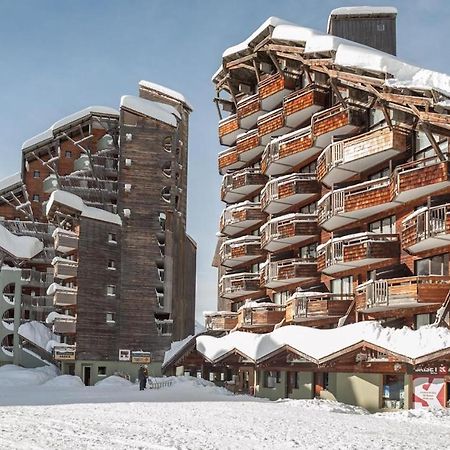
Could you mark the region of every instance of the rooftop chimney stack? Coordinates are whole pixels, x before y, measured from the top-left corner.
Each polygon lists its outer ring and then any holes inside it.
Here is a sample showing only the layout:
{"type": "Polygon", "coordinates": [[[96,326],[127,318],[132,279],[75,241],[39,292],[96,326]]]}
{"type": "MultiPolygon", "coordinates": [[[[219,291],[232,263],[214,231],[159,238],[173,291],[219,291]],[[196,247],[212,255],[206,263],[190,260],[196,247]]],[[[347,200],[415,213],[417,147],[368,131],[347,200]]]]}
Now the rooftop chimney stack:
{"type": "Polygon", "coordinates": [[[396,22],[397,10],[393,7],[384,7],[362,6],[360,7],[344,7],[335,9],[330,13],[327,32],[332,35],[354,41],[396,56],[396,22]]]}

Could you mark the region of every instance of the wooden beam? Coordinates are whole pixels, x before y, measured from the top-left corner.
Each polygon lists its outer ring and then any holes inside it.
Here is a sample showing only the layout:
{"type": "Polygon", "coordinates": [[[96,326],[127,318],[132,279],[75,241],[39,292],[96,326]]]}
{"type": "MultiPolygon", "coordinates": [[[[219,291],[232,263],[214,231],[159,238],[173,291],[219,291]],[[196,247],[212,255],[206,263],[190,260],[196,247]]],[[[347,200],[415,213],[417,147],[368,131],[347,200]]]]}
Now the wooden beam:
{"type": "Polygon", "coordinates": [[[225,68],[228,69],[235,68],[233,67],[237,66],[242,63],[250,61],[256,58],[257,55],[254,53],[251,54],[226,63],[225,68]]]}
{"type": "Polygon", "coordinates": [[[436,141],[433,135],[429,130],[426,123],[420,122],[419,123],[419,127],[425,134],[430,143],[439,159],[442,161],[446,161],[446,158],[436,141]]]}
{"type": "Polygon", "coordinates": [[[280,75],[283,75],[283,72],[279,63],[275,56],[270,52],[268,52],[268,54],[270,58],[275,66],[277,70],[280,75]]]}

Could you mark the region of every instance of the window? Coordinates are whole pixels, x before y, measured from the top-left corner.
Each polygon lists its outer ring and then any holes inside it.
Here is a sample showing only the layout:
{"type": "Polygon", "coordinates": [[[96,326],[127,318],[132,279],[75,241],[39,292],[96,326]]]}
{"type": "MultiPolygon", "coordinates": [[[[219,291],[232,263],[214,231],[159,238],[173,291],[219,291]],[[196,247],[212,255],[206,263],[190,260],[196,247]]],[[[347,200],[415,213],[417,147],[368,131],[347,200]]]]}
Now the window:
{"type": "Polygon", "coordinates": [[[369,231],[371,232],[387,234],[395,234],[396,230],[395,222],[396,220],[396,216],[390,216],[371,223],[369,225],[369,231]]]}
{"type": "Polygon", "coordinates": [[[106,366],[99,366],[98,369],[98,376],[106,376],[106,366]]]}
{"type": "Polygon", "coordinates": [[[312,214],[316,213],[317,207],[317,202],[314,202],[301,208],[299,212],[303,214],[312,214]]]}
{"type": "Polygon", "coordinates": [[[349,277],[344,277],[332,280],[331,283],[331,292],[337,294],[348,294],[352,293],[353,289],[353,277],[351,276],[347,276],[349,277]]]}
{"type": "Polygon", "coordinates": [[[436,313],[430,313],[426,314],[417,314],[415,317],[415,329],[418,329],[423,326],[429,325],[434,323],[436,319],[436,313]]]}
{"type": "Polygon", "coordinates": [[[116,270],[116,265],[114,260],[109,260],[108,263],[108,269],[111,270],[116,270]]]}
{"type": "Polygon", "coordinates": [[[114,285],[108,285],[107,288],[107,295],[110,296],[115,296],[116,294],[116,286],[114,285]]]}
{"type": "Polygon", "coordinates": [[[172,150],[172,139],[169,135],[169,137],[165,137],[163,141],[163,147],[166,152],[170,153],[172,150]]]}
{"type": "Polygon", "coordinates": [[[317,244],[315,243],[300,248],[299,253],[300,258],[305,259],[317,258],[317,244]]]}
{"type": "Polygon", "coordinates": [[[377,31],[381,32],[384,31],[385,31],[385,24],[377,24],[377,31]]]}
{"type": "Polygon", "coordinates": [[[68,158],[72,158],[72,151],[65,151],[65,157],[68,158]]]}
{"type": "Polygon", "coordinates": [[[263,371],[263,387],[266,388],[276,388],[275,384],[280,382],[279,381],[280,377],[280,372],[274,371],[263,371]]]}
{"type": "Polygon", "coordinates": [[[32,202],[39,202],[40,200],[39,194],[33,194],[32,200],[34,201],[32,202]]]}
{"type": "Polygon", "coordinates": [[[383,403],[382,407],[390,409],[402,409],[404,405],[404,374],[396,374],[394,375],[383,375],[383,403]]]}
{"type": "Polygon", "coordinates": [[[115,323],[115,313],[109,312],[107,313],[106,314],[106,323],[111,323],[111,324],[115,323]]]}
{"type": "Polygon", "coordinates": [[[389,168],[387,167],[385,168],[370,175],[369,175],[368,179],[371,180],[375,180],[381,178],[388,177],[390,174],[389,168]]]}
{"type": "Polygon", "coordinates": [[[34,170],[33,174],[33,178],[40,178],[40,171],[38,170],[34,170]]]}
{"type": "Polygon", "coordinates": [[[111,243],[117,243],[117,235],[114,233],[108,233],[108,242],[111,243]]]}
{"type": "Polygon", "coordinates": [[[416,275],[421,276],[436,275],[447,276],[449,272],[449,254],[444,254],[442,255],[437,255],[433,257],[423,259],[415,261],[415,271],[416,275]]]}

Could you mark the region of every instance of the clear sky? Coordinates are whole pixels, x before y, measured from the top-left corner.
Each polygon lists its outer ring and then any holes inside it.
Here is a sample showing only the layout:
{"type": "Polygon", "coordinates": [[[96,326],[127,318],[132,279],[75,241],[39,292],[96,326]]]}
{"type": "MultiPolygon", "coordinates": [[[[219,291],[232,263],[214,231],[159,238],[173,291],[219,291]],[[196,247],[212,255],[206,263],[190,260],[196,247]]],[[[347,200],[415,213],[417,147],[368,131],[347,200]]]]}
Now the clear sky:
{"type": "Polygon", "coordinates": [[[90,105],[118,106],[121,94],[136,94],[138,80],[151,80],[182,92],[189,98],[195,109],[190,122],[188,231],[198,243],[197,300],[197,318],[201,317],[201,310],[216,308],[216,271],[211,266],[220,214],[223,207],[219,199],[220,176],[217,171],[217,155],[220,148],[217,137],[217,113],[212,101],[214,91],[210,78],[218,66],[224,49],[242,41],[269,16],[277,16],[302,25],[325,31],[329,11],[336,7],[366,4],[396,6],[399,11],[397,22],[397,54],[411,63],[450,74],[448,27],[450,20],[450,0],[355,1],[311,0],[208,0],[80,0],[76,1],[46,0],[0,0],[0,76],[2,108],[0,112],[0,179],[20,169],[20,148],[23,141],[44,130],[58,119],[90,105]]]}

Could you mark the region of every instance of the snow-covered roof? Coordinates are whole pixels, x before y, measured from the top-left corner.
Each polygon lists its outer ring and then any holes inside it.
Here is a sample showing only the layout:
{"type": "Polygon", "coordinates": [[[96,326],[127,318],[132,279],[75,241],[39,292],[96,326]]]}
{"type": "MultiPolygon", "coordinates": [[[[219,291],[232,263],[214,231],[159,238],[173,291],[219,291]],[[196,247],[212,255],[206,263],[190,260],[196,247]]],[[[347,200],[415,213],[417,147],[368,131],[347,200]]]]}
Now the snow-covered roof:
{"type": "Polygon", "coordinates": [[[12,256],[18,259],[31,259],[42,251],[45,245],[37,238],[29,236],[17,236],[12,233],[2,225],[0,223],[0,251],[3,251],[12,256]]]}
{"type": "Polygon", "coordinates": [[[450,329],[426,326],[414,331],[406,327],[400,329],[384,328],[376,321],[364,321],[332,329],[321,329],[299,326],[285,326],[265,334],[257,334],[237,331],[219,338],[204,335],[197,337],[197,350],[205,356],[209,361],[216,361],[227,354],[236,350],[250,359],[256,362],[287,345],[314,361],[318,362],[340,351],[357,344],[365,342],[382,348],[389,352],[395,353],[411,359],[415,359],[442,350],[450,350],[450,329]]]}
{"type": "Polygon", "coordinates": [[[128,95],[126,95],[121,97],[120,107],[123,108],[128,109],[148,117],[158,120],[174,127],[177,127],[177,118],[180,119],[181,117],[178,111],[173,107],[167,104],[149,100],[139,97],[128,95]]]}
{"type": "Polygon", "coordinates": [[[61,129],[66,127],[71,124],[88,118],[92,116],[119,116],[119,112],[113,108],[101,106],[90,106],[63,118],[54,123],[50,128],[39,134],[25,141],[22,146],[22,150],[24,151],[39,144],[41,144],[54,138],[61,129]]]}
{"type": "Polygon", "coordinates": [[[46,319],[46,323],[48,324],[52,324],[56,320],[60,320],[75,321],[77,317],[73,316],[59,313],[55,311],[51,311],[48,315],[46,319]]]}
{"type": "Polygon", "coordinates": [[[28,340],[32,342],[45,350],[47,348],[47,344],[51,341],[55,341],[59,344],[60,336],[56,335],[44,324],[40,322],[36,321],[29,321],[31,322],[26,322],[20,325],[18,329],[18,334],[28,340]]]}
{"type": "Polygon", "coordinates": [[[21,174],[22,173],[18,172],[14,174],[4,178],[0,180],[0,192],[3,191],[10,189],[15,186],[22,183],[22,179],[21,174]]]}
{"type": "Polygon", "coordinates": [[[98,208],[87,206],[80,197],[72,193],[60,190],[55,190],[51,195],[46,205],[46,213],[48,216],[55,202],[66,206],[79,212],[81,217],[85,217],[105,222],[113,223],[119,225],[123,225],[120,216],[98,208]]]}
{"type": "Polygon", "coordinates": [[[192,105],[189,102],[184,95],[176,91],[161,85],[146,80],[142,80],[139,82],[139,86],[147,89],[155,91],[165,96],[184,104],[192,111],[193,109],[192,105]]]}
{"type": "Polygon", "coordinates": [[[330,16],[349,15],[368,15],[391,14],[397,14],[398,12],[395,7],[387,6],[352,6],[348,7],[342,7],[331,10],[330,16]]]}
{"type": "Polygon", "coordinates": [[[75,293],[77,292],[77,288],[70,287],[66,286],[63,286],[55,282],[51,284],[50,285],[47,289],[46,294],[49,295],[53,295],[58,291],[65,291],[69,293],[75,293]]]}

